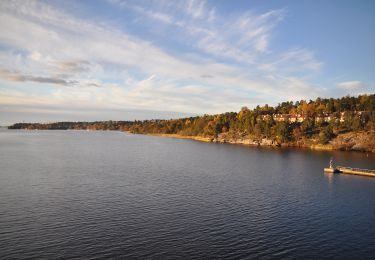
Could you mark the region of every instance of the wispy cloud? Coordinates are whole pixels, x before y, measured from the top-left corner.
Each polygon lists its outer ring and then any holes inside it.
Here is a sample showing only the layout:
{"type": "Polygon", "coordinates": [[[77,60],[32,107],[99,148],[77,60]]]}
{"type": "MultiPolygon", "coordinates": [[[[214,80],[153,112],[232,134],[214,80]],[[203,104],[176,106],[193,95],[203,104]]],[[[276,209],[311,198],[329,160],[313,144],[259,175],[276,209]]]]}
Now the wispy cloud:
{"type": "Polygon", "coordinates": [[[321,94],[322,90],[304,80],[303,74],[321,70],[322,63],[316,59],[313,52],[305,48],[295,49],[275,54],[272,49],[273,30],[286,16],[286,9],[280,9],[259,13],[247,10],[241,13],[224,16],[207,1],[149,1],[141,4],[137,1],[110,0],[111,4],[125,11],[141,15],[136,15],[139,26],[150,26],[152,32],[162,33],[160,38],[173,42],[168,45],[163,45],[137,34],[132,34],[120,26],[76,17],[64,10],[39,1],[12,1],[0,3],[0,44],[5,47],[0,50],[0,81],[5,84],[0,89],[0,105],[33,104],[50,107],[56,104],[68,107],[94,107],[106,109],[139,109],[193,113],[214,113],[236,110],[244,105],[255,105],[261,103],[277,102],[285,99],[285,91],[292,93],[289,98],[306,98],[321,94]],[[52,88],[42,93],[32,90],[37,85],[73,86],[76,88],[52,88]],[[175,45],[184,51],[176,52],[171,46],[175,45]],[[34,85],[18,91],[28,82],[34,85]],[[158,31],[163,26],[168,29],[158,31]],[[12,88],[17,85],[17,92],[12,88]],[[147,20],[153,22],[143,23],[147,20]]]}
{"type": "MultiPolygon", "coordinates": [[[[253,63],[258,55],[263,53],[268,50],[272,30],[284,17],[286,13],[285,9],[274,10],[259,14],[249,11],[247,11],[239,15],[219,16],[215,8],[210,6],[205,0],[199,1],[194,0],[184,1],[169,1],[167,5],[162,0],[162,4],[153,4],[153,1],[147,1],[148,4],[140,6],[140,2],[122,0],[112,1],[111,2],[123,8],[133,10],[146,16],[146,18],[163,20],[169,26],[173,26],[177,36],[176,39],[188,44],[206,53],[215,57],[219,57],[247,63],[253,63]],[[189,34],[189,40],[185,35],[189,34]]],[[[151,26],[155,25],[151,23],[151,26]]]]}
{"type": "Polygon", "coordinates": [[[56,78],[39,76],[25,75],[18,72],[13,72],[5,70],[0,70],[0,79],[17,82],[30,82],[47,83],[66,86],[73,86],[77,84],[79,82],[75,81],[68,81],[60,78],[56,78]]]}
{"type": "Polygon", "coordinates": [[[323,67],[323,63],[317,60],[314,53],[310,50],[306,49],[296,48],[297,49],[292,49],[281,54],[272,61],[273,62],[261,64],[259,68],[267,72],[275,72],[279,73],[290,74],[302,72],[315,72],[319,71],[323,67]]]}
{"type": "Polygon", "coordinates": [[[363,87],[363,83],[360,81],[345,81],[347,82],[342,82],[337,84],[337,87],[345,90],[357,90],[363,87]]]}
{"type": "Polygon", "coordinates": [[[191,15],[194,18],[200,18],[205,15],[205,6],[206,2],[204,1],[194,0],[190,0],[188,1],[187,2],[187,13],[191,15]]]}

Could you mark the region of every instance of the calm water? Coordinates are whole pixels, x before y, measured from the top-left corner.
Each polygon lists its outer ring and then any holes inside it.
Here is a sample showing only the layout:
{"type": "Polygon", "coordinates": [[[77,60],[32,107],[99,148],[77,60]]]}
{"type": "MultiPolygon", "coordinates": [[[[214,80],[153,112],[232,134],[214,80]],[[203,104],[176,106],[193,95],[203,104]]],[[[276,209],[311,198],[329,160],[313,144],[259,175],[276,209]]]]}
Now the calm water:
{"type": "Polygon", "coordinates": [[[118,132],[52,131],[8,131],[2,130],[0,137],[0,259],[24,259],[28,258],[49,259],[86,259],[123,258],[174,259],[178,258],[197,259],[245,259],[258,258],[311,259],[315,258],[362,259],[375,257],[375,178],[341,175],[326,175],[322,171],[332,155],[338,164],[375,169],[375,156],[358,153],[336,152],[312,152],[308,150],[283,150],[251,148],[233,145],[200,143],[195,141],[125,134],[118,132]]]}

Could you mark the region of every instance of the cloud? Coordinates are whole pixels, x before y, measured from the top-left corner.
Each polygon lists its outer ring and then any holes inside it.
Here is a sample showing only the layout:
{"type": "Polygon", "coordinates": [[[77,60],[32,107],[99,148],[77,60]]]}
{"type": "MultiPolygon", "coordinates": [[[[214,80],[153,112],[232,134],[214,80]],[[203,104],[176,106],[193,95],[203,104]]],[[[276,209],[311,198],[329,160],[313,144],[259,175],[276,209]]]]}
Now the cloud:
{"type": "Polygon", "coordinates": [[[294,74],[320,70],[321,64],[308,49],[295,49],[276,55],[270,49],[273,29],[284,19],[287,10],[281,9],[260,13],[248,11],[225,16],[205,1],[148,1],[140,6],[138,1],[117,1],[111,0],[112,4],[134,14],[138,18],[130,23],[139,27],[150,26],[150,33],[161,33],[160,38],[154,41],[143,34],[131,33],[118,24],[109,24],[104,21],[79,18],[67,10],[58,8],[44,2],[34,1],[9,1],[0,2],[0,44],[4,47],[0,51],[0,78],[3,84],[0,88],[0,106],[22,104],[37,105],[41,107],[59,105],[72,108],[85,109],[92,107],[106,109],[136,109],[191,113],[215,113],[237,110],[244,105],[253,105],[284,101],[286,90],[292,94],[289,98],[310,98],[321,93],[318,88],[294,74]],[[47,88],[51,85],[58,86],[73,86],[76,88],[47,88]],[[169,40],[169,45],[160,44],[157,40],[169,40]],[[174,45],[185,51],[178,52],[173,49],[174,45]]]}
{"type": "Polygon", "coordinates": [[[360,89],[364,86],[362,82],[360,81],[348,81],[346,82],[342,82],[337,84],[337,87],[341,89],[348,90],[356,90],[360,89]]]}
{"type": "MultiPolygon", "coordinates": [[[[171,1],[163,2],[155,5],[153,1],[145,1],[148,3],[140,6],[138,2],[131,2],[123,0],[109,2],[123,8],[133,10],[144,16],[142,22],[148,18],[154,20],[163,17],[164,25],[171,27],[168,31],[172,30],[176,34],[174,38],[181,44],[186,44],[214,57],[218,57],[245,63],[253,63],[258,56],[268,50],[272,30],[278,23],[282,21],[286,13],[286,9],[278,9],[258,14],[253,12],[247,11],[239,15],[220,15],[215,8],[210,6],[207,1],[199,1],[195,0],[183,1],[171,1]]],[[[154,28],[151,32],[158,31],[160,24],[146,23],[149,26],[154,28]]]]}
{"type": "Polygon", "coordinates": [[[0,122],[2,126],[6,125],[10,125],[16,122],[45,122],[68,121],[87,121],[126,120],[164,119],[178,118],[194,116],[194,114],[164,111],[146,110],[138,110],[122,108],[122,109],[97,108],[87,107],[77,107],[55,105],[51,106],[29,105],[21,105],[13,106],[15,105],[0,106],[0,122]]]}
{"type": "Polygon", "coordinates": [[[273,73],[274,72],[278,73],[282,73],[286,75],[303,72],[303,73],[308,72],[316,72],[320,71],[323,66],[322,62],[317,60],[314,53],[307,49],[296,48],[287,51],[279,55],[276,59],[269,63],[264,63],[258,66],[260,69],[264,71],[273,73]]]}
{"type": "Polygon", "coordinates": [[[0,80],[3,80],[13,82],[30,82],[46,84],[50,84],[62,86],[73,87],[103,87],[101,86],[103,85],[98,82],[82,80],[81,81],[75,80],[69,80],[57,77],[53,77],[37,76],[24,74],[18,71],[10,71],[2,69],[0,69],[0,80]]]}
{"type": "Polygon", "coordinates": [[[30,59],[34,60],[35,61],[39,61],[41,58],[41,54],[38,52],[35,51],[33,52],[29,55],[30,59]]]}
{"type": "Polygon", "coordinates": [[[61,72],[68,73],[72,74],[89,70],[89,65],[90,65],[89,61],[82,60],[80,61],[60,61],[55,63],[58,68],[60,71],[61,72]]]}
{"type": "Polygon", "coordinates": [[[153,19],[160,21],[164,23],[170,24],[174,23],[172,16],[159,12],[151,11],[139,6],[130,6],[133,10],[140,13],[144,15],[146,15],[153,19]]]}
{"type": "MultiPolygon", "coordinates": [[[[60,62],[60,67],[76,68],[78,66],[62,66],[66,60],[90,60],[90,66],[97,64],[111,64],[122,70],[137,69],[147,74],[154,74],[169,80],[190,81],[202,81],[201,74],[216,76],[206,80],[202,84],[216,85],[225,88],[235,86],[241,88],[251,89],[262,92],[266,91],[270,92],[273,87],[266,83],[262,83],[247,76],[241,68],[224,64],[200,59],[193,60],[173,56],[148,42],[138,39],[116,29],[98,25],[83,21],[60,12],[49,6],[45,6],[38,2],[22,2],[22,6],[15,5],[4,8],[7,12],[0,17],[0,22],[4,25],[0,39],[10,45],[32,53],[38,52],[38,59],[29,65],[28,69],[33,70],[35,64],[41,67],[39,71],[55,69],[51,73],[60,73],[55,70],[56,64],[60,62]],[[76,28],[80,28],[79,33],[76,28]]],[[[98,78],[105,78],[105,75],[94,75],[98,78]]],[[[232,54],[241,57],[234,49],[232,54]]],[[[231,50],[222,51],[229,54],[231,50]]],[[[101,73],[106,74],[107,70],[101,73]]],[[[118,81],[124,80],[120,78],[118,81]]]]}
{"type": "Polygon", "coordinates": [[[65,86],[73,86],[77,84],[79,82],[75,81],[69,81],[62,79],[58,78],[44,77],[39,76],[25,75],[21,73],[17,72],[13,72],[5,70],[0,70],[0,79],[5,80],[17,82],[32,82],[43,83],[47,83],[65,86]]]}
{"type": "Polygon", "coordinates": [[[202,78],[213,78],[214,76],[207,74],[203,74],[199,76],[202,78]]]}
{"type": "Polygon", "coordinates": [[[200,18],[204,15],[205,11],[205,6],[206,2],[201,0],[188,0],[187,3],[187,7],[186,9],[188,14],[189,14],[194,18],[200,18]]]}

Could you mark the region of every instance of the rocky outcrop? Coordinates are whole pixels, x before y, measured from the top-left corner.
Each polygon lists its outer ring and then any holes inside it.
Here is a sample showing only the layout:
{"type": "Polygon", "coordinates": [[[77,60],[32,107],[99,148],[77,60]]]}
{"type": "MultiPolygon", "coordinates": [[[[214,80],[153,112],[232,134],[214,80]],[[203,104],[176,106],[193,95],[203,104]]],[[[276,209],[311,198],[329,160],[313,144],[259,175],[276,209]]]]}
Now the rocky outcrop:
{"type": "Polygon", "coordinates": [[[279,144],[273,140],[271,139],[263,138],[261,139],[251,138],[247,136],[236,136],[234,137],[229,135],[225,133],[223,134],[219,134],[218,137],[213,139],[213,142],[221,143],[240,144],[244,145],[263,146],[279,146],[279,144]]]}
{"type": "Polygon", "coordinates": [[[330,141],[330,145],[332,145],[333,149],[344,150],[350,150],[368,152],[375,152],[375,132],[373,131],[362,131],[360,132],[351,132],[343,134],[338,135],[336,138],[330,141]]]}

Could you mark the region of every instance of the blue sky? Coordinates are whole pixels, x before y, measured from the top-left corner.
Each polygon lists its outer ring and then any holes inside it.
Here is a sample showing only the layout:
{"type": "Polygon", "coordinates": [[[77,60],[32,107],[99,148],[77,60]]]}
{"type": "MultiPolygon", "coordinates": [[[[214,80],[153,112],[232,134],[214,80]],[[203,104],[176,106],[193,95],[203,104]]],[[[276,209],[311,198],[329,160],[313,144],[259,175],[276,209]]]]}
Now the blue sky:
{"type": "Polygon", "coordinates": [[[273,105],[286,100],[314,99],[318,97],[335,97],[375,92],[375,1],[369,1],[218,1],[178,0],[139,1],[113,0],[87,1],[0,1],[0,125],[22,121],[45,122],[61,120],[128,120],[154,118],[170,118],[191,115],[208,114],[239,110],[243,106],[253,107],[267,103],[273,105]]]}

